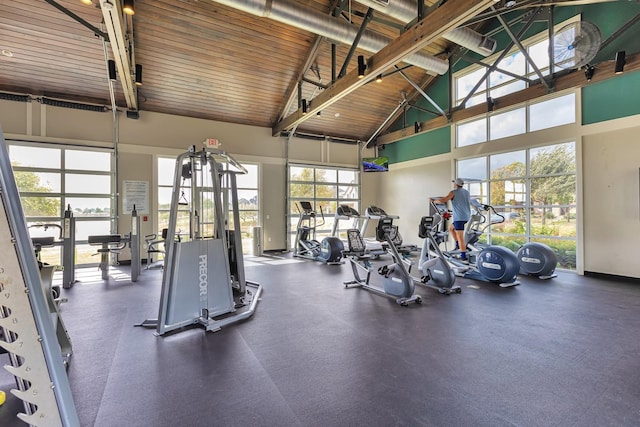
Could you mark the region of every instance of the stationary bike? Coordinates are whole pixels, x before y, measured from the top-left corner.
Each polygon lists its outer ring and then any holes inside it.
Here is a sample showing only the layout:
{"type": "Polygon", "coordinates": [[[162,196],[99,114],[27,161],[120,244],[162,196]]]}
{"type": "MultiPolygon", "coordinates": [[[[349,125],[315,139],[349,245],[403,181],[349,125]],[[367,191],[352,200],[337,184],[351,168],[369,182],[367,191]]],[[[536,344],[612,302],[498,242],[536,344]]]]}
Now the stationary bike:
{"type": "MultiPolygon", "coordinates": [[[[520,268],[518,260],[514,253],[505,247],[494,245],[489,245],[478,251],[472,250],[467,253],[469,260],[466,262],[457,258],[450,252],[444,252],[447,261],[457,276],[482,281],[498,284],[501,287],[511,287],[519,285],[516,279],[520,268]]],[[[431,201],[431,206],[440,215],[444,217],[444,215],[450,216],[446,205],[431,201]]],[[[439,238],[438,244],[445,242],[448,236],[448,232],[442,231],[437,234],[439,238]]]]}
{"type": "Polygon", "coordinates": [[[415,287],[414,282],[405,263],[398,252],[393,242],[396,237],[397,226],[389,226],[380,222],[377,229],[376,236],[381,236],[386,242],[394,263],[380,267],[377,271],[382,277],[383,284],[382,288],[370,284],[370,280],[373,266],[370,260],[376,256],[367,252],[364,240],[359,229],[349,229],[347,233],[349,250],[342,253],[349,258],[355,280],[343,282],[346,288],[359,287],[393,299],[400,305],[407,306],[411,303],[422,303],[421,295],[414,294],[415,287]],[[366,277],[360,276],[362,272],[366,277]]]}
{"type": "Polygon", "coordinates": [[[317,215],[310,202],[306,201],[299,201],[300,208],[296,207],[299,213],[299,218],[297,226],[296,237],[294,245],[293,256],[324,262],[328,264],[341,264],[342,253],[344,246],[342,242],[338,237],[332,236],[325,237],[320,244],[315,238],[316,228],[325,224],[324,215],[320,207],[320,213],[322,221],[319,225],[317,222],[317,215]]]}

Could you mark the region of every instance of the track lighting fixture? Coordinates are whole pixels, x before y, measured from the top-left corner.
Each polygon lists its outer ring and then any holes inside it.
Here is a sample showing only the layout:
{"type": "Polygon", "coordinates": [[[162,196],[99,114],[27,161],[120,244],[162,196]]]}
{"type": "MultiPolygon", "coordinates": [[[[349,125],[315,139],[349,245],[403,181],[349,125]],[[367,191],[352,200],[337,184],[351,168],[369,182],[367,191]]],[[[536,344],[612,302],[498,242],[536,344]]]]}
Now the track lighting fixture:
{"type": "Polygon", "coordinates": [[[135,67],[135,82],[136,86],[142,86],[142,65],[140,64],[136,64],[135,67]]]}
{"type": "Polygon", "coordinates": [[[357,58],[358,64],[358,77],[363,79],[367,66],[365,62],[364,57],[363,55],[359,55],[357,58]]]}
{"type": "Polygon", "coordinates": [[[595,72],[595,68],[593,65],[589,64],[587,64],[584,69],[584,71],[585,77],[587,81],[591,81],[595,72]]]}
{"type": "Polygon", "coordinates": [[[626,62],[625,57],[626,57],[626,53],[623,49],[623,51],[619,51],[616,53],[615,60],[615,74],[622,74],[624,70],[624,66],[626,62]]]}
{"type": "Polygon", "coordinates": [[[108,62],[108,71],[109,79],[112,80],[116,80],[116,64],[114,60],[109,59],[108,62]]]}
{"type": "Polygon", "coordinates": [[[128,15],[133,15],[135,14],[134,5],[134,0],[123,0],[123,12],[128,15]]]}
{"type": "Polygon", "coordinates": [[[487,97],[487,101],[486,99],[487,105],[487,110],[488,112],[492,112],[494,109],[495,104],[494,100],[490,97],[487,97]]]}
{"type": "Polygon", "coordinates": [[[303,115],[307,114],[307,101],[306,99],[302,99],[301,106],[303,115]]]}
{"type": "Polygon", "coordinates": [[[380,83],[382,82],[382,78],[383,78],[382,74],[379,74],[376,78],[376,83],[380,83]]]}

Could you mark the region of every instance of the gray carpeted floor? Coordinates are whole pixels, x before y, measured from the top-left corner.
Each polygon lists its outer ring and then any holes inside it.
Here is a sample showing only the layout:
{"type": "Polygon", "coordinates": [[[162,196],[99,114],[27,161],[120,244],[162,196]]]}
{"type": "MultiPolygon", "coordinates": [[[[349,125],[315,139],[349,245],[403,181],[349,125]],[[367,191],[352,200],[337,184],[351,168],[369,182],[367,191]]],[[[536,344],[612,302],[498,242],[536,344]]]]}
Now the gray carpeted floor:
{"type": "MultiPolygon", "coordinates": [[[[86,272],[74,288],[65,292],[70,301],[61,307],[75,350],[68,373],[82,426],[561,426],[640,426],[640,285],[562,273],[551,281],[523,278],[519,287],[503,289],[495,285],[459,279],[463,294],[446,296],[425,288],[416,288],[424,303],[406,307],[362,289],[344,289],[342,282],[351,278],[349,265],[329,266],[309,261],[264,257],[247,259],[247,278],[265,286],[255,317],[212,334],[196,327],[161,338],[148,329],[132,327],[144,319],[157,317],[161,272],[144,270],[135,285],[123,277],[103,284],[97,271],[86,272]]],[[[12,394],[0,409],[0,426],[23,426],[14,416],[22,405],[12,394]]],[[[15,384],[5,370],[0,375],[0,389],[7,391],[15,384]]],[[[6,355],[0,355],[1,364],[9,363],[6,355]]]]}

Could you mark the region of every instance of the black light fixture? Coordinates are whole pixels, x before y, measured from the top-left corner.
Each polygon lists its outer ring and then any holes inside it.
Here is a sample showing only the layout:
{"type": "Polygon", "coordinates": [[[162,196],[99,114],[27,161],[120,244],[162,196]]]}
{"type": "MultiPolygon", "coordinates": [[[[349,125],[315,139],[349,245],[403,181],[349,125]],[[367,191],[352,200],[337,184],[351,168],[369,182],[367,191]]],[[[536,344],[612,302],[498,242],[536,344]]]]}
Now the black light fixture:
{"type": "Polygon", "coordinates": [[[363,55],[359,55],[357,58],[358,64],[358,77],[363,79],[367,66],[365,62],[364,57],[363,55]]]}
{"type": "Polygon", "coordinates": [[[109,79],[112,80],[116,80],[116,65],[115,61],[110,59],[109,61],[108,59],[108,71],[109,79]]]}
{"type": "Polygon", "coordinates": [[[593,65],[589,64],[588,63],[585,67],[584,72],[586,80],[590,82],[593,77],[595,72],[595,68],[593,65]]]}
{"type": "Polygon", "coordinates": [[[376,83],[380,83],[382,82],[382,78],[383,78],[382,74],[379,74],[376,78],[376,83]]]}
{"type": "Polygon", "coordinates": [[[306,99],[302,99],[301,106],[303,115],[307,114],[307,101],[306,99]]]}
{"type": "Polygon", "coordinates": [[[140,64],[136,64],[135,67],[135,82],[136,86],[142,86],[142,65],[140,64]]]}
{"type": "Polygon", "coordinates": [[[494,100],[490,97],[487,97],[486,104],[487,102],[487,110],[488,112],[492,112],[494,109],[495,104],[494,100]]]}
{"type": "Polygon", "coordinates": [[[418,134],[421,130],[421,123],[417,121],[415,122],[414,123],[414,133],[418,134]]]}
{"type": "Polygon", "coordinates": [[[123,0],[123,12],[128,15],[133,15],[135,14],[134,5],[134,0],[123,0]]]}
{"type": "Polygon", "coordinates": [[[625,57],[626,57],[626,53],[623,49],[623,51],[619,51],[616,53],[615,60],[615,74],[622,74],[624,70],[624,66],[626,62],[625,57]]]}

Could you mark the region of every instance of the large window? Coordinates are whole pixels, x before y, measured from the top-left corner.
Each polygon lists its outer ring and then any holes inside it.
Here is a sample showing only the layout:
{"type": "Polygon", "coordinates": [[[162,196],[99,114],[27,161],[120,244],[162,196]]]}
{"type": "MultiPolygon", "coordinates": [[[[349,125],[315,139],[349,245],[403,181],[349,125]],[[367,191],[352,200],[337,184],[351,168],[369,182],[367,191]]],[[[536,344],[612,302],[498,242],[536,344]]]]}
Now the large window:
{"type": "MultiPolygon", "coordinates": [[[[252,250],[253,227],[259,226],[259,168],[257,164],[242,163],[243,167],[247,170],[247,174],[236,174],[236,179],[239,208],[240,226],[242,237],[243,252],[248,255],[252,250]]],[[[159,157],[157,161],[157,192],[157,232],[160,236],[163,229],[168,227],[171,202],[174,195],[173,186],[176,158],[159,157]]],[[[176,225],[177,233],[182,234],[188,234],[189,228],[189,207],[191,195],[189,180],[182,182],[179,190],[175,195],[178,199],[178,220],[176,225]]],[[[223,192],[223,196],[227,207],[225,213],[229,226],[233,228],[233,219],[231,201],[229,194],[229,182],[224,178],[221,183],[223,192]]]]}
{"type": "Polygon", "coordinates": [[[576,101],[575,92],[555,97],[502,112],[491,113],[456,125],[456,147],[462,147],[506,137],[517,135],[576,122],[576,101]]]}
{"type": "MultiPolygon", "coordinates": [[[[112,151],[72,147],[19,143],[9,144],[10,161],[13,167],[31,237],[53,236],[59,239],[65,209],[70,208],[76,220],[76,265],[96,264],[99,260],[94,255],[97,249],[87,244],[89,235],[111,234],[115,222],[112,192],[113,179],[112,168],[113,160],[112,151]]],[[[62,265],[62,254],[61,245],[50,248],[43,248],[41,255],[44,262],[54,265],[62,265]]]]}
{"type": "MultiPolygon", "coordinates": [[[[360,212],[360,171],[356,169],[351,169],[309,166],[305,165],[289,165],[289,225],[290,247],[294,246],[295,234],[300,214],[299,201],[310,201],[317,214],[317,240],[330,235],[334,227],[336,207],[340,205],[348,205],[360,212]]],[[[338,236],[352,225],[340,222],[337,232],[338,236]]]]}
{"type": "MultiPolygon", "coordinates": [[[[460,71],[454,76],[453,97],[456,106],[463,104],[467,107],[487,102],[488,98],[495,99],[524,89],[533,81],[549,74],[549,41],[546,31],[522,42],[531,61],[527,61],[525,55],[518,48],[514,48],[496,64],[497,69],[492,70],[481,65],[472,65],[460,71]]],[[[456,125],[456,146],[461,147],[575,122],[576,118],[575,94],[556,97],[552,99],[520,106],[509,110],[486,114],[480,117],[456,125]]],[[[493,57],[487,59],[486,63],[493,64],[502,53],[496,53],[493,57]]],[[[555,27],[559,28],[569,22],[579,20],[579,15],[555,27]]]]}
{"type": "MultiPolygon", "coordinates": [[[[553,248],[558,255],[561,268],[576,269],[576,159],[574,143],[565,143],[457,161],[457,175],[464,178],[472,197],[478,198],[482,203],[492,205],[505,221],[487,227],[483,236],[484,242],[506,246],[514,250],[528,242],[542,242],[553,248]]],[[[500,221],[501,217],[489,218],[494,222],[500,221]]]]}

